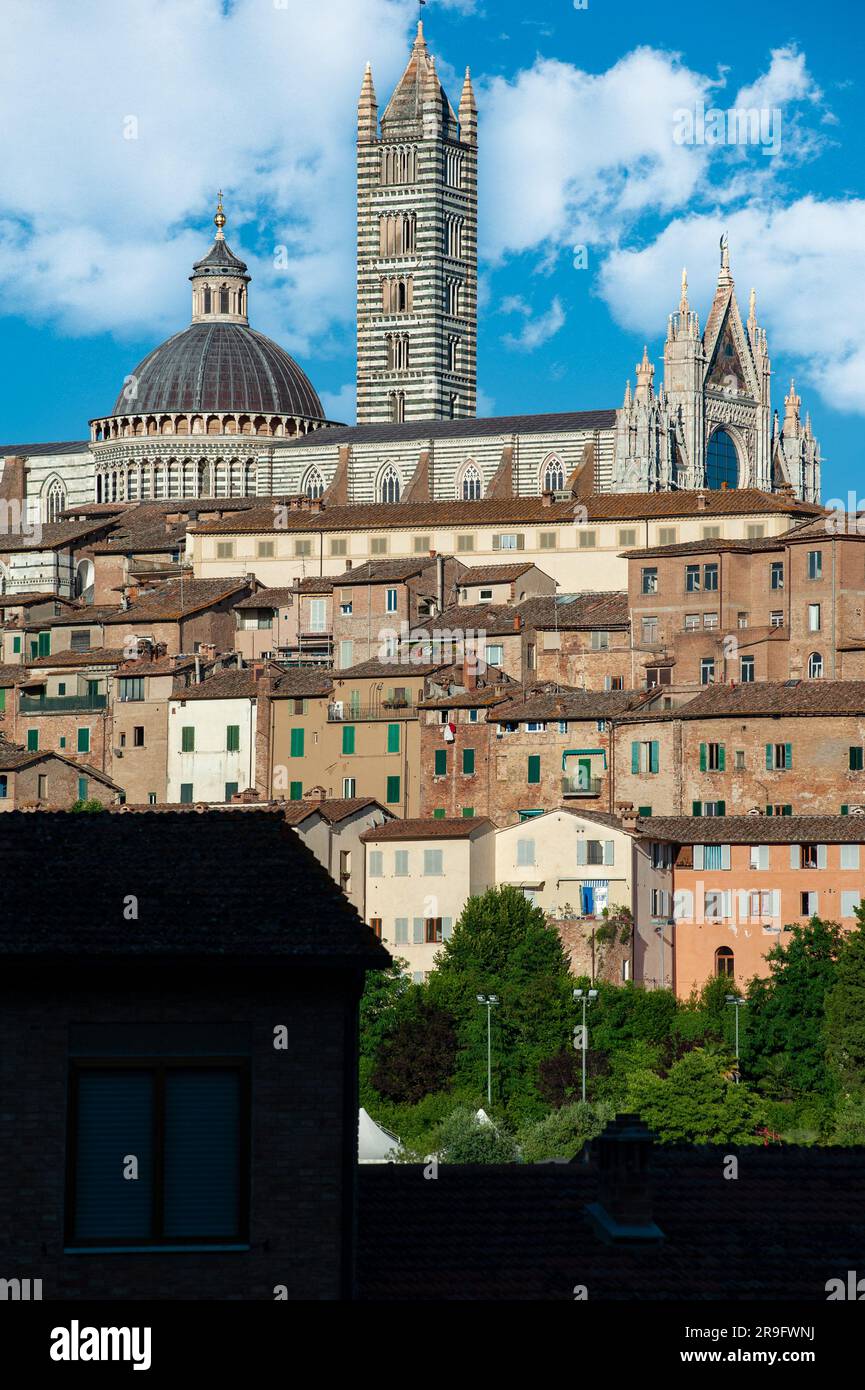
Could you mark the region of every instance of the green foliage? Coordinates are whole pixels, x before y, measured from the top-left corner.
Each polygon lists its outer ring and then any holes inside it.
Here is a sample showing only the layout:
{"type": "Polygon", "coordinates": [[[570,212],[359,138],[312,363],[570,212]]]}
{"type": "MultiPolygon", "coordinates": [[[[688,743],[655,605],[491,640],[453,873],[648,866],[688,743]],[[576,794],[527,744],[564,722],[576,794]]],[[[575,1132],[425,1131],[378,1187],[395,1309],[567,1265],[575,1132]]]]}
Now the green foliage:
{"type": "Polygon", "coordinates": [[[790,1100],[803,1093],[832,1094],[836,1081],[825,1065],[825,999],[835,982],[839,957],[843,947],[843,931],[838,924],[812,918],[805,926],[793,926],[790,942],[773,948],[768,955],[769,977],[752,981],[747,992],[748,1008],[742,1010],[741,1049],[744,1075],[754,1082],[765,1095],[790,1100]]]}
{"type": "Polygon", "coordinates": [[[377,1051],[374,1069],[370,1075],[370,1083],[381,1096],[399,1103],[415,1103],[427,1095],[446,1088],[455,1070],[457,1040],[452,1016],[433,1002],[419,997],[416,1001],[414,1012],[399,1019],[392,1034],[385,1039],[377,1051]]]}
{"type": "Polygon", "coordinates": [[[105,809],[103,805],[99,800],[93,799],[78,799],[71,805],[70,810],[73,813],[79,813],[92,814],[101,812],[105,809]]]}
{"type": "Polygon", "coordinates": [[[580,1152],[586,1142],[601,1133],[615,1113],[615,1107],[606,1103],[587,1104],[575,1103],[555,1110],[542,1119],[526,1126],[519,1132],[517,1139],[521,1161],[531,1163],[557,1158],[571,1159],[580,1152]]]}
{"type": "Polygon", "coordinates": [[[498,1125],[480,1123],[471,1109],[459,1107],[451,1111],[439,1128],[437,1149],[440,1157],[444,1162],[466,1164],[491,1163],[513,1163],[517,1158],[516,1146],[512,1137],[498,1125]]]}
{"type": "Polygon", "coordinates": [[[393,965],[386,970],[369,971],[366,975],[364,990],[360,1002],[360,1040],[362,1057],[374,1057],[387,1036],[395,1029],[399,1020],[401,1003],[412,989],[407,962],[395,957],[393,965]]]}
{"type": "Polygon", "coordinates": [[[629,1105],[666,1142],[725,1143],[760,1143],[755,1133],[763,1114],[760,1100],[747,1085],[738,1085],[729,1079],[732,1061],[725,1067],[719,1058],[701,1049],[693,1049],[673,1065],[665,1078],[644,1070],[632,1076],[629,1091],[629,1105]]]}
{"type": "Polygon", "coordinates": [[[835,1127],[832,1141],[839,1145],[852,1145],[861,1146],[865,1145],[865,1094],[861,1093],[854,1095],[846,1095],[839,1100],[835,1114],[835,1127]]]}
{"type": "Polygon", "coordinates": [[[825,1031],[828,1061],[844,1093],[865,1094],[865,907],[857,908],[858,928],[847,935],[837,966],[835,981],[825,998],[825,1031]]]}

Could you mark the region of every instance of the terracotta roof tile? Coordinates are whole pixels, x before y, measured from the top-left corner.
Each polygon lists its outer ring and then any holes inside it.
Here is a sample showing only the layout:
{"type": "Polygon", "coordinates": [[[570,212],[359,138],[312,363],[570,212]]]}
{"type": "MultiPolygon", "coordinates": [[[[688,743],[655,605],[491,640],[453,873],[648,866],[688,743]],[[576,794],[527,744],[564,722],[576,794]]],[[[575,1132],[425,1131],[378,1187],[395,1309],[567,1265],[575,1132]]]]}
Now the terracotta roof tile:
{"type": "Polygon", "coordinates": [[[359,838],[364,841],[440,838],[469,838],[476,829],[492,827],[492,821],[486,817],[439,818],[431,816],[423,818],[395,819],[364,832],[359,838]]]}
{"type": "Polygon", "coordinates": [[[172,580],[161,584],[151,592],[145,592],[125,610],[117,610],[103,622],[136,625],[140,623],[156,621],[175,621],[218,604],[236,594],[245,594],[251,585],[247,575],[212,579],[172,580]]]}
{"type": "Polygon", "coordinates": [[[768,816],[759,814],[717,817],[653,817],[637,819],[638,832],[649,838],[689,844],[832,843],[865,843],[865,816],[854,815],[818,816],[768,816]]]}

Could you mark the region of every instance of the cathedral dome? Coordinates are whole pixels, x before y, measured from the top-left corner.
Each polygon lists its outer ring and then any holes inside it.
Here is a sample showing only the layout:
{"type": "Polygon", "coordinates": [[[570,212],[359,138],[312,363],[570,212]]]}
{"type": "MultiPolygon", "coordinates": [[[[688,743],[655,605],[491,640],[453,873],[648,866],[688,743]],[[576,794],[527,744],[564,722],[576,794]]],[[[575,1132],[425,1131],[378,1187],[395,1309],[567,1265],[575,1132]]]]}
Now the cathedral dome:
{"type": "Polygon", "coordinates": [[[113,416],[199,412],[280,415],[319,420],[324,418],[321,402],[306,374],[278,344],[241,322],[214,319],[212,322],[195,322],[152,351],[141,361],[120,393],[112,411],[113,416]]]}

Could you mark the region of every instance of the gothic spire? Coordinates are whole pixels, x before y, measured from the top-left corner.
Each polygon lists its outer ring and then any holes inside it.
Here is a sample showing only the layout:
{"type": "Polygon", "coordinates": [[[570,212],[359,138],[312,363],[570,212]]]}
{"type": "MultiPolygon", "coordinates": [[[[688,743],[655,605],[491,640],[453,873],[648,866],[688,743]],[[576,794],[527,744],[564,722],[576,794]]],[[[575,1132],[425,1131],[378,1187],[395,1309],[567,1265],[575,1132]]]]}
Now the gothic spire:
{"type": "Polygon", "coordinates": [[[358,107],[358,139],[362,141],[370,141],[376,139],[378,122],[377,120],[378,106],[372,75],[371,64],[367,61],[364,74],[358,107]]]}

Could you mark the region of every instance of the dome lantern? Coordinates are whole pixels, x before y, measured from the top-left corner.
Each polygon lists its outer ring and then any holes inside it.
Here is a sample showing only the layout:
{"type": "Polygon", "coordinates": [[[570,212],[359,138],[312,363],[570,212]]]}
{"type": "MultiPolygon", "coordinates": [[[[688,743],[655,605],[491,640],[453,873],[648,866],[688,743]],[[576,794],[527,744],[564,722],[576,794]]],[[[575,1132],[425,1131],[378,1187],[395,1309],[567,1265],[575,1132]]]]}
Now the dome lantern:
{"type": "Polygon", "coordinates": [[[225,239],[224,229],[227,219],[223,208],[222,193],[220,189],[214,223],[217,229],[213,243],[206,255],[194,264],[190,279],[192,283],[192,323],[225,322],[248,325],[248,284],[250,280],[245,263],[233,254],[225,239]]]}

